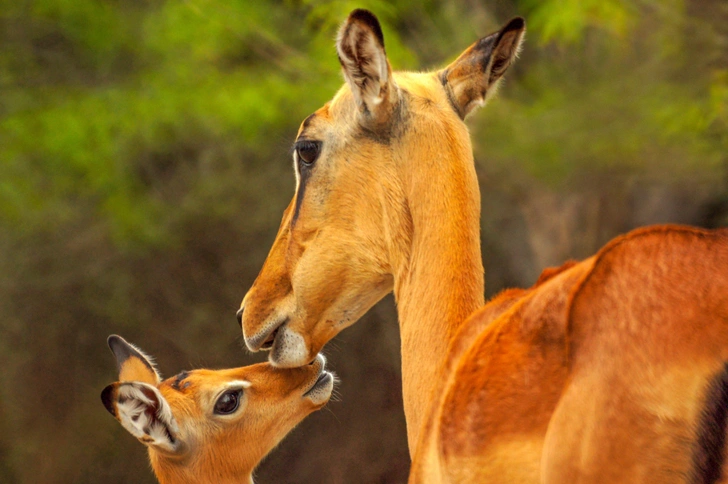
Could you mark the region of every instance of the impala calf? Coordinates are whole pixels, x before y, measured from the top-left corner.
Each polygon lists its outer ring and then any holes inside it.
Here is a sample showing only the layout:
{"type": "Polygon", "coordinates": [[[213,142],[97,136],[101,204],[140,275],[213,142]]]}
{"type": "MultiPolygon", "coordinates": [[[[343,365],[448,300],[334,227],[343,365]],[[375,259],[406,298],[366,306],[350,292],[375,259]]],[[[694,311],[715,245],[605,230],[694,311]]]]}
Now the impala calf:
{"type": "Polygon", "coordinates": [[[333,374],[325,370],[325,359],[319,354],[310,365],[295,369],[281,370],[264,363],[235,369],[213,370],[200,369],[181,373],[163,381],[150,358],[119,336],[111,335],[107,341],[117,361],[119,372],[118,381],[106,387],[101,394],[102,403],[127,431],[148,447],[149,458],[155,474],[161,483],[252,483],[252,472],[259,462],[306,416],[324,406],[330,398],[334,383],[333,374]]]}

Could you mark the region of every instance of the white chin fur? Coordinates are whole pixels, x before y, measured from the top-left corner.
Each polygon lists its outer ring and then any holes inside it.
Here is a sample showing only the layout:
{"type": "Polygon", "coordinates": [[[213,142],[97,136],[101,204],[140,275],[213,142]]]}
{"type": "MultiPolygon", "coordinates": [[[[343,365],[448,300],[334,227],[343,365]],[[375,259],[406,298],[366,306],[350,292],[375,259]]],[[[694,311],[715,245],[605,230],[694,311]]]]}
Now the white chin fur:
{"type": "Polygon", "coordinates": [[[336,377],[332,374],[327,377],[325,384],[320,384],[315,388],[309,392],[307,396],[314,404],[319,405],[325,404],[330,399],[333,389],[336,377]]]}
{"type": "Polygon", "coordinates": [[[280,329],[270,353],[269,358],[270,363],[275,367],[286,368],[300,367],[308,364],[308,349],[306,346],[305,340],[302,335],[285,326],[280,329]]]}

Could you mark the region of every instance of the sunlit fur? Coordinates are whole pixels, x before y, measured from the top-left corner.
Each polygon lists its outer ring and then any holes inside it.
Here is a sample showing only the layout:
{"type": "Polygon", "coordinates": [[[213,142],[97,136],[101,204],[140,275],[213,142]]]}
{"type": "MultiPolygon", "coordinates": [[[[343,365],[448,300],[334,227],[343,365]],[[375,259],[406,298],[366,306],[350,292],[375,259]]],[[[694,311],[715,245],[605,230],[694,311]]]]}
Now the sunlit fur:
{"type": "Polygon", "coordinates": [[[426,483],[435,482],[477,483],[484,482],[513,483],[540,483],[542,450],[547,428],[567,378],[569,369],[566,316],[571,293],[576,283],[592,268],[594,262],[592,258],[576,264],[570,263],[555,271],[551,271],[531,289],[511,289],[500,294],[466,320],[452,342],[441,386],[435,394],[427,423],[413,460],[410,482],[426,483]]]}
{"type": "MultiPolygon", "coordinates": [[[[479,241],[479,194],[468,133],[462,118],[489,97],[495,87],[490,76],[478,76],[478,54],[494,43],[492,37],[477,42],[446,69],[433,73],[392,73],[385,101],[357,104],[351,91],[358,86],[350,80],[331,101],[303,124],[298,136],[322,141],[323,151],[309,177],[295,222],[296,196],[285,213],[278,235],[256,282],[242,302],[245,340],[261,344],[280,323],[303,337],[309,359],[340,330],[353,323],[387,292],[394,289],[400,321],[404,401],[412,465],[411,482],[595,483],[684,482],[695,472],[691,467],[709,383],[728,358],[728,242],[724,231],[709,232],[681,227],[652,227],[614,240],[595,257],[548,272],[532,289],[507,291],[467,319],[483,302],[483,277],[479,241]]],[[[507,45],[498,65],[501,73],[516,53],[523,22],[511,21],[507,45]]],[[[270,360],[284,367],[302,363],[276,358],[276,338],[270,360]]],[[[353,16],[344,24],[367,22],[367,16],[353,16]]],[[[364,52],[363,58],[383,55],[383,51],[364,52]]],[[[358,42],[369,50],[377,42],[358,42]]],[[[344,62],[345,71],[357,65],[344,62]]]]}
{"type": "Polygon", "coordinates": [[[706,430],[725,436],[726,428],[705,428],[706,411],[712,407],[711,383],[724,372],[728,351],[728,230],[709,231],[682,226],[656,226],[634,231],[611,242],[594,257],[549,272],[532,289],[505,291],[468,319],[454,340],[446,384],[438,394],[413,463],[410,482],[598,483],[725,483],[724,448],[700,448],[706,430]],[[697,463],[703,452],[713,452],[713,469],[701,468],[697,463]],[[717,481],[699,476],[722,476],[717,481]]]}
{"type": "MultiPolygon", "coordinates": [[[[299,366],[311,360],[330,339],[357,320],[375,303],[393,289],[397,301],[401,327],[404,400],[410,449],[416,441],[428,396],[436,382],[450,340],[465,317],[483,304],[483,274],[479,236],[480,198],[469,135],[442,77],[449,71],[472,77],[472,96],[484,98],[500,78],[485,82],[473,75],[471,66],[482,60],[482,52],[471,47],[466,55],[444,70],[426,73],[395,72],[388,76],[377,102],[368,102],[355,82],[346,83],[337,94],[302,125],[297,138],[321,141],[322,151],[306,182],[305,193],[297,212],[297,198],[303,182],[299,175],[297,192],[283,216],[278,235],[258,277],[243,301],[243,332],[249,347],[256,351],[274,328],[281,327],[272,347],[270,362],[281,367],[299,366]],[[287,359],[279,347],[290,330],[301,337],[303,351],[295,352],[297,358],[287,359]]],[[[366,50],[357,54],[362,59],[387,58],[377,42],[367,38],[353,46],[339,46],[339,51],[366,50]]],[[[368,17],[354,13],[342,30],[354,24],[359,35],[375,35],[367,25],[368,17]]],[[[523,29],[523,21],[515,24],[509,55],[514,56],[523,29]]],[[[349,74],[350,64],[343,60],[347,80],[367,76],[367,69],[349,74]]]]}
{"type": "MultiPolygon", "coordinates": [[[[325,405],[332,392],[333,378],[329,377],[324,385],[320,384],[304,397],[322,373],[325,359],[318,357],[313,364],[301,368],[280,370],[265,363],[235,369],[215,370],[197,369],[165,380],[158,384],[148,383],[156,377],[150,373],[142,382],[120,381],[107,387],[101,397],[109,410],[125,428],[148,447],[150,461],[155,474],[161,483],[227,483],[252,482],[252,473],[257,464],[306,416],[325,405]],[[215,415],[213,411],[217,399],[228,389],[242,389],[242,395],[238,409],[230,415],[215,415]],[[140,391],[145,387],[153,392],[163,402],[163,411],[146,411],[151,400],[140,391]]],[[[134,355],[120,363],[122,374],[125,366],[139,366],[134,355]]]]}

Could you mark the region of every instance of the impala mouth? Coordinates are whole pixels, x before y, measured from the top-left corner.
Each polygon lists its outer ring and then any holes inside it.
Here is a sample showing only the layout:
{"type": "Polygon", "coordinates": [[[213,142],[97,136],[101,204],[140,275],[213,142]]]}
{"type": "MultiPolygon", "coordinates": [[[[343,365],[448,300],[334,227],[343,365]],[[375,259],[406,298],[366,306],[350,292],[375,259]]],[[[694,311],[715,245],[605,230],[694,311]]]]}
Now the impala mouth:
{"type": "Polygon", "coordinates": [[[331,396],[335,380],[334,374],[326,370],[326,359],[321,355],[317,355],[314,360],[314,364],[320,364],[319,372],[316,379],[304,393],[303,396],[308,398],[316,404],[325,404],[331,396]]]}
{"type": "Polygon", "coordinates": [[[316,393],[320,391],[325,391],[329,385],[333,383],[334,377],[333,373],[326,371],[322,371],[318,377],[316,381],[311,387],[311,388],[304,393],[304,396],[308,396],[311,394],[316,393]]]}
{"type": "Polygon", "coordinates": [[[268,327],[274,328],[270,332],[266,334],[262,331],[254,336],[245,338],[246,345],[251,351],[270,350],[273,346],[278,335],[281,329],[288,322],[289,318],[286,317],[278,320],[277,322],[268,327]],[[260,343],[261,339],[263,343],[260,343]]]}
{"type": "Polygon", "coordinates": [[[281,324],[273,331],[263,343],[260,347],[261,350],[270,350],[273,346],[275,339],[279,332],[283,324],[281,324]]]}

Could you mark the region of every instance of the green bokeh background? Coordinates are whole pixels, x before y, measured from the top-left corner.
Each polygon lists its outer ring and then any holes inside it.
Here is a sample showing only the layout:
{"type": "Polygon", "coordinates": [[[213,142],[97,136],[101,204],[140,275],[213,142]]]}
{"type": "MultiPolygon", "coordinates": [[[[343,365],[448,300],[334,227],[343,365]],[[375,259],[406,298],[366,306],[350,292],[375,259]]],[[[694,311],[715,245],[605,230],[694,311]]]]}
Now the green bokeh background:
{"type": "MultiPolygon", "coordinates": [[[[482,235],[488,295],[506,286],[532,285],[543,267],[590,255],[614,235],[647,223],[676,222],[712,227],[728,224],[728,4],[723,0],[536,0],[454,1],[188,0],[0,0],[0,482],[154,482],[143,448],[106,413],[99,400],[100,390],[114,379],[115,364],[105,344],[106,335],[117,332],[155,356],[166,376],[192,367],[231,367],[262,359],[244,351],[234,313],[261,266],[295,186],[288,150],[300,122],[331,97],[342,81],[333,43],[337,26],[354,7],[370,8],[382,21],[389,59],[395,69],[428,69],[444,65],[474,41],[519,14],[528,20],[527,40],[519,61],[511,68],[497,98],[469,120],[483,195],[482,235]]],[[[262,483],[404,483],[409,464],[401,399],[398,332],[393,304],[389,297],[326,348],[341,379],[341,399],[306,420],[261,466],[256,479],[262,483]]]]}

